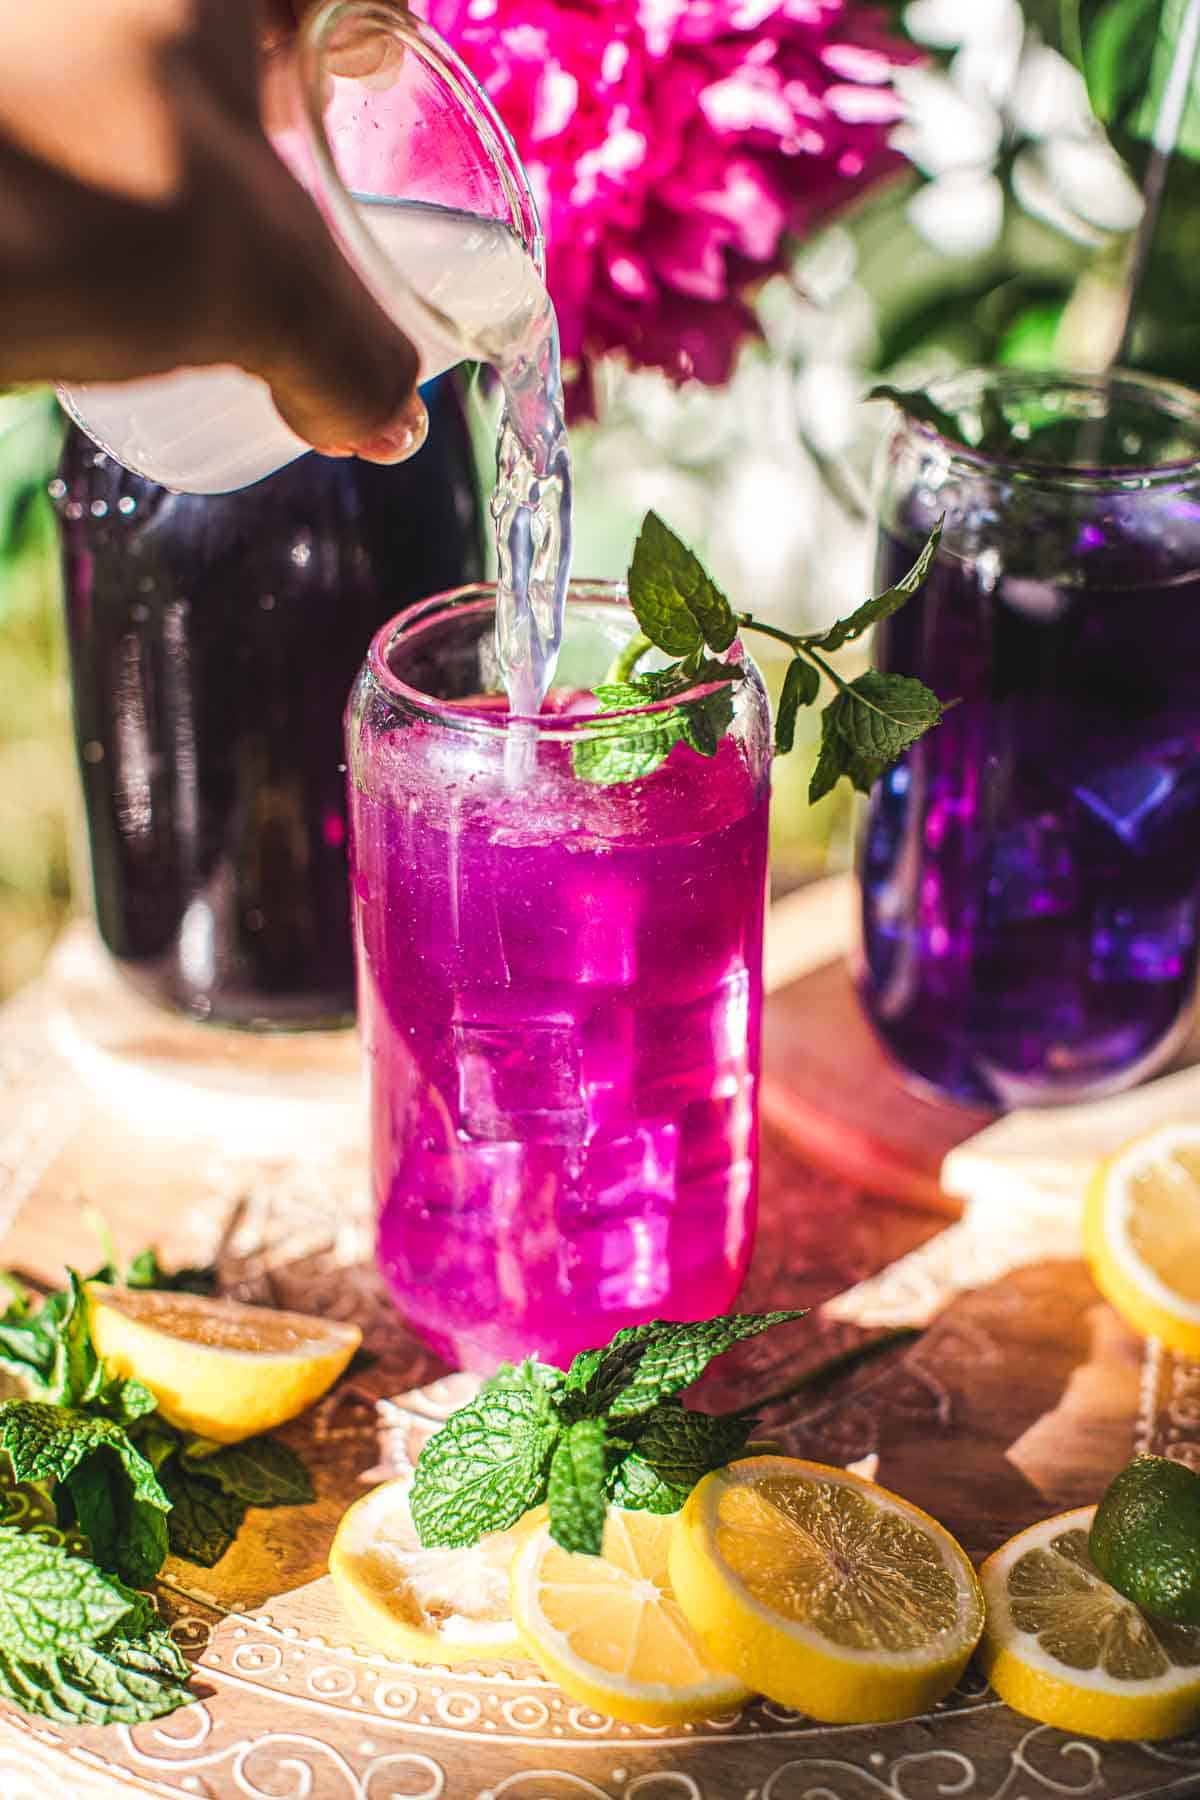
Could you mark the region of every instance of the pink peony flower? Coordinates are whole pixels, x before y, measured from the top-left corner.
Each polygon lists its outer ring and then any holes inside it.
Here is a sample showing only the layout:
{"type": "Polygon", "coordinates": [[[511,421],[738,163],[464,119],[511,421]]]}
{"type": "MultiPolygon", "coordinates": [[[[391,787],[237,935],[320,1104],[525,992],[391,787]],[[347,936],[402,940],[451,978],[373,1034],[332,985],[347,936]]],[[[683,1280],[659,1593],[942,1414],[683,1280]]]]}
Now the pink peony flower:
{"type": "Polygon", "coordinates": [[[887,145],[888,129],[901,113],[890,76],[916,53],[884,31],[877,10],[856,0],[425,0],[424,8],[484,82],[516,140],[538,199],[547,236],[549,286],[559,314],[564,356],[575,368],[577,405],[588,406],[590,365],[607,351],[622,351],[632,364],[659,366],[673,378],[719,383],[729,376],[738,346],[757,326],[745,296],[752,285],[784,264],[788,234],[806,234],[900,161],[887,145]]]}

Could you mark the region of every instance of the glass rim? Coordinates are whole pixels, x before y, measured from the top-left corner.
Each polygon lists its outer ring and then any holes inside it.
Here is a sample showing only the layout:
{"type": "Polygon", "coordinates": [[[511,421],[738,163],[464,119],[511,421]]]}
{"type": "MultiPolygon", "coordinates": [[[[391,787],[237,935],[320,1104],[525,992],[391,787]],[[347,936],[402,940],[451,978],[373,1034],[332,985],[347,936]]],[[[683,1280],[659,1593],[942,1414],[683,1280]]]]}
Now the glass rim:
{"type": "Polygon", "coordinates": [[[474,74],[434,27],[393,0],[325,0],[302,20],[296,42],[300,111],[323,200],[328,204],[344,249],[360,272],[367,271],[388,290],[402,289],[405,307],[456,345],[462,359],[487,360],[483,347],[468,337],[456,321],[411,285],[400,266],[390,259],[359,217],[352,194],[339,173],[325,125],[325,61],[330,37],[346,20],[362,20],[390,33],[404,49],[432,69],[463,107],[483,152],[497,173],[509,210],[508,222],[528,251],[543,282],[546,276],[545,240],[537,202],[513,138],[474,74]]]}
{"type": "Polygon", "coordinates": [[[980,472],[1004,473],[1050,485],[1087,490],[1109,489],[1131,482],[1169,482],[1200,475],[1200,394],[1184,385],[1137,370],[1118,368],[1106,375],[1090,371],[971,367],[933,378],[926,386],[932,399],[952,407],[955,393],[964,389],[972,396],[991,390],[1038,393],[1056,390],[1103,395],[1131,393],[1150,403],[1161,414],[1194,425],[1198,445],[1195,455],[1159,462],[1098,463],[1090,466],[1049,461],[1041,462],[966,444],[904,410],[898,402],[894,403],[908,432],[947,451],[950,462],[980,472]]]}
{"type": "MultiPolygon", "coordinates": [[[[454,730],[499,742],[509,737],[514,726],[544,742],[574,742],[584,738],[618,735],[628,738],[642,720],[647,730],[656,729],[663,715],[710,694],[721,684],[714,682],[699,683],[680,694],[639,706],[574,714],[515,714],[507,712],[493,719],[461,701],[442,700],[410,685],[394,672],[388,658],[393,648],[456,613],[464,617],[494,615],[497,589],[495,581],[482,581],[432,595],[407,607],[378,629],[369,645],[363,670],[396,709],[454,730]]],[[[580,578],[569,581],[567,606],[602,603],[633,617],[624,582],[580,578]]],[[[752,670],[753,664],[737,638],[730,649],[731,666],[752,670]]]]}

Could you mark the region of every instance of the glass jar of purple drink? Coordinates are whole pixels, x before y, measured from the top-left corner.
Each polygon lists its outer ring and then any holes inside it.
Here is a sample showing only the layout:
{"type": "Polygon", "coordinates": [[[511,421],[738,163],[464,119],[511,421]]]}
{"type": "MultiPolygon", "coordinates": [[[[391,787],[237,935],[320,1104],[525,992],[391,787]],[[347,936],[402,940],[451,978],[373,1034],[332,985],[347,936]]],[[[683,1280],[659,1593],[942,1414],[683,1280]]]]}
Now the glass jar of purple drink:
{"type": "Polygon", "coordinates": [[[862,847],[861,993],[875,1027],[905,1069],[953,1098],[1005,1107],[1081,1100],[1130,1086],[1168,1061],[1187,1029],[1196,984],[1200,889],[1200,396],[1125,373],[1106,381],[1011,371],[960,375],[933,389],[946,422],[900,417],[880,455],[878,585],[902,574],[940,514],[946,517],[941,549],[922,591],[877,633],[877,665],[920,678],[956,707],[879,782],[871,797],[862,847]]]}
{"type": "Polygon", "coordinates": [[[620,588],[573,583],[556,685],[538,718],[509,717],[494,654],[494,589],[473,587],[414,606],[376,636],[347,711],[353,905],[358,953],[360,1019],[370,1076],[372,1149],[380,1266],[407,1321],[448,1360],[477,1369],[531,1353],[559,1363],[626,1326],[656,1317],[699,1318],[727,1309],[743,1277],[753,1236],[770,738],[767,698],[753,664],[737,687],[734,719],[711,760],[679,742],[652,772],[607,784],[584,778],[588,746],[617,731],[632,742],[659,728],[670,703],[613,718],[589,695],[637,629],[620,588]]]}
{"type": "Polygon", "coordinates": [[[346,1026],[354,1016],[354,973],[347,889],[342,713],[367,640],[398,605],[442,584],[474,578],[483,567],[482,512],[467,417],[452,382],[426,389],[432,431],[418,456],[395,468],[308,456],[252,487],[221,495],[175,494],[125,470],[71,427],[52,492],[60,519],[71,686],[98,930],[125,977],[155,1002],[210,1023],[263,1030],[346,1026]]]}

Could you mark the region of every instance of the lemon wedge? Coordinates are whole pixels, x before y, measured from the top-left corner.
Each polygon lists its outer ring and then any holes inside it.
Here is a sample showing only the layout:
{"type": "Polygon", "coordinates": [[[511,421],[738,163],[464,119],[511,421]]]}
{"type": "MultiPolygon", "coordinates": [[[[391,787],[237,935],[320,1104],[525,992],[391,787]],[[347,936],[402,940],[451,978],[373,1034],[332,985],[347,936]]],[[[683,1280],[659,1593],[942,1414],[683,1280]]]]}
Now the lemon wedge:
{"type": "Polygon", "coordinates": [[[1163,1127],[1133,1142],[1100,1167],[1090,1187],[1085,1214],[1085,1245],[1093,1277],[1104,1296],[1136,1332],[1154,1338],[1185,1357],[1200,1357],[1200,1126],[1177,1124],[1163,1127]]]}
{"type": "Polygon", "coordinates": [[[861,1477],[842,1470],[784,1457],[764,1456],[740,1461],[704,1477],[685,1503],[670,1551],[670,1576],[685,1615],[705,1647],[756,1691],[825,1722],[856,1723],[905,1718],[934,1704],[958,1680],[983,1626],[983,1600],[970,1560],[950,1534],[919,1509],[861,1477]]]}
{"type": "Polygon", "coordinates": [[[393,1658],[428,1663],[523,1659],[525,1652],[510,1613],[510,1574],[513,1554],[523,1529],[488,1534],[467,1549],[423,1548],[409,1512],[410,1476],[386,1482],[355,1503],[342,1518],[330,1552],[329,1569],[343,1611],[371,1645],[393,1658]]]}
{"type": "Polygon", "coordinates": [[[995,1691],[1009,1706],[1039,1722],[1101,1738],[1163,1739],[1200,1725],[1200,1629],[1152,1621],[1104,1580],[1088,1556],[1088,1535],[1096,1508],[1086,1507],[1041,1522],[1016,1535],[990,1557],[980,1570],[988,1616],[979,1659],[995,1691]]]}
{"type": "Polygon", "coordinates": [[[270,1430],[298,1415],[324,1394],[345,1368],[362,1339],[359,1327],[300,1314],[181,1293],[92,1285],[87,1290],[90,1328],[95,1348],[115,1375],[137,1377],[154,1395],[163,1416],[176,1427],[222,1443],[235,1442],[270,1430]]]}
{"type": "Polygon", "coordinates": [[[600,1556],[570,1553],[554,1543],[544,1522],[526,1534],[517,1550],[512,1567],[512,1614],[527,1652],[566,1693],[602,1714],[636,1724],[661,1725],[705,1718],[739,1708],[750,1695],[737,1679],[723,1672],[706,1654],[685,1620],[671,1587],[667,1555],[676,1517],[609,1507],[600,1556]]]}

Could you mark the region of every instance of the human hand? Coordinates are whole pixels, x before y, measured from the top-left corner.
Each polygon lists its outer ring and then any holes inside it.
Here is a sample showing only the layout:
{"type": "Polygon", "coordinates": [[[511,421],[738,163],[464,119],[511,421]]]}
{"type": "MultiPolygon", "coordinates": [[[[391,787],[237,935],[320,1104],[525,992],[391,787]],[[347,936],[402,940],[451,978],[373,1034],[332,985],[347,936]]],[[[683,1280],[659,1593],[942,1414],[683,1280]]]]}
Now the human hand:
{"type": "Polygon", "coordinates": [[[259,116],[257,18],[246,0],[57,0],[50,6],[0,0],[6,71],[0,90],[0,383],[49,380],[71,383],[128,379],[187,365],[233,362],[268,380],[279,413],[300,436],[325,452],[393,463],[414,453],[428,425],[416,390],[417,354],[354,274],[308,197],[273,152],[259,116]]]}

